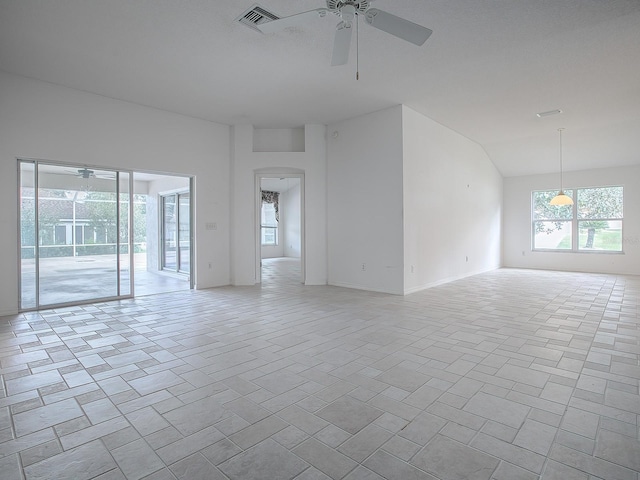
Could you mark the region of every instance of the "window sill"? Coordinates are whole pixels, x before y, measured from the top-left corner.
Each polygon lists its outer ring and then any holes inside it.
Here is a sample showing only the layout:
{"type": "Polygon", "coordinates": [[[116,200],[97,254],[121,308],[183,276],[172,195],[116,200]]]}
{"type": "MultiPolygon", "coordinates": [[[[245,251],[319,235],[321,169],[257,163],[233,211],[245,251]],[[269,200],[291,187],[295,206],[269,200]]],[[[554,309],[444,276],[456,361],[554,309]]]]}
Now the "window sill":
{"type": "Polygon", "coordinates": [[[594,254],[617,255],[623,255],[626,253],[623,251],[615,251],[593,250],[572,250],[568,249],[564,250],[560,249],[532,249],[531,252],[534,253],[562,253],[585,254],[594,254]]]}

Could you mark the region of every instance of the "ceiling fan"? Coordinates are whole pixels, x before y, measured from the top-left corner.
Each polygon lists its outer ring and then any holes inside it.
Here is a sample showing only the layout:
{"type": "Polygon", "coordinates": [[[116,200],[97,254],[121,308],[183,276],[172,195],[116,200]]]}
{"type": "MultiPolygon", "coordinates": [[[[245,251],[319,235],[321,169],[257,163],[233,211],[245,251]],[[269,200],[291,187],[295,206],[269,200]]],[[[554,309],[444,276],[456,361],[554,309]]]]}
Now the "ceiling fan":
{"type": "Polygon", "coordinates": [[[96,176],[94,171],[87,168],[81,168],[77,170],[76,176],[86,179],[88,179],[96,176]]]}
{"type": "Polygon", "coordinates": [[[423,45],[432,33],[432,30],[405,19],[369,6],[373,0],[326,0],[326,7],[300,13],[256,25],[258,29],[264,33],[271,33],[289,27],[298,25],[316,18],[323,18],[331,14],[335,15],[341,19],[336,28],[331,66],[345,65],[348,60],[354,21],[357,21],[357,16],[362,15],[366,23],[373,27],[419,46],[423,45]]]}
{"type": "Polygon", "coordinates": [[[81,168],[73,169],[66,169],[66,171],[75,176],[84,179],[98,178],[105,179],[111,179],[115,178],[115,175],[99,171],[97,172],[86,167],[81,168]]]}

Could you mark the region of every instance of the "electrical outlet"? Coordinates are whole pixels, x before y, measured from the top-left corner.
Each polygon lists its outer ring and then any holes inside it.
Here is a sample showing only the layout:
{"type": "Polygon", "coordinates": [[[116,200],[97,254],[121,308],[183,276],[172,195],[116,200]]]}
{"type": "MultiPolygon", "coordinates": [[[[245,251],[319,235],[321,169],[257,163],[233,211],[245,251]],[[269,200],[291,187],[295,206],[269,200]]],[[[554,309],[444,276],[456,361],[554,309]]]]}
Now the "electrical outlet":
{"type": "Polygon", "coordinates": [[[414,273],[414,265],[411,265],[411,273],[414,273]]]}
{"type": "Polygon", "coordinates": [[[208,262],[208,268],[211,269],[212,269],[212,262],[208,262]]]}
{"type": "Polygon", "coordinates": [[[469,261],[469,257],[467,255],[465,258],[466,263],[467,262],[469,261]]]}
{"type": "Polygon", "coordinates": [[[361,270],[364,271],[366,270],[366,264],[364,263],[362,263],[361,270]]]}

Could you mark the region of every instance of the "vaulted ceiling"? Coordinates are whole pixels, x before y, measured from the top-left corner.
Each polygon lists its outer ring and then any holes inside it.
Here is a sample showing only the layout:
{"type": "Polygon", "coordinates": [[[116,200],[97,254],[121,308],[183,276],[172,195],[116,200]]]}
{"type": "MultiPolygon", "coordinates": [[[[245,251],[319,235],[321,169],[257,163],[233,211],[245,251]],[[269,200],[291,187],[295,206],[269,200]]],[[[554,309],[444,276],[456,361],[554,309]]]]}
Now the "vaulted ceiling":
{"type": "Polygon", "coordinates": [[[504,176],[554,172],[558,169],[558,127],[564,127],[564,159],[566,171],[640,163],[640,0],[374,0],[372,6],[433,29],[433,34],[421,48],[359,22],[358,35],[360,80],[356,80],[356,38],[347,65],[330,67],[334,31],[339,19],[331,15],[266,36],[234,21],[255,3],[281,17],[326,6],[321,0],[0,0],[0,70],[110,97],[226,124],[248,123],[267,128],[297,127],[309,123],[327,124],[402,103],[480,144],[504,176]],[[538,119],[535,113],[560,109],[563,113],[538,119]]]}

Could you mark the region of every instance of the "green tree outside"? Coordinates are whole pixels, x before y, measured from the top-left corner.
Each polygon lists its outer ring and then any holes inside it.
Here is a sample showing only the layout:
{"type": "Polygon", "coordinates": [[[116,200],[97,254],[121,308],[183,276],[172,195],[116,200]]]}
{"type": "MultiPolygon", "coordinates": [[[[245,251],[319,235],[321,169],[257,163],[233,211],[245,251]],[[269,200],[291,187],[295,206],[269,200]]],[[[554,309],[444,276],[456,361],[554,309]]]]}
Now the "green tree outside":
{"type": "Polygon", "coordinates": [[[606,188],[587,188],[579,190],[577,208],[580,229],[587,229],[587,237],[584,248],[589,249],[594,249],[594,241],[597,233],[608,228],[609,228],[609,221],[597,219],[605,219],[610,220],[623,218],[623,187],[610,187],[606,188]]]}

